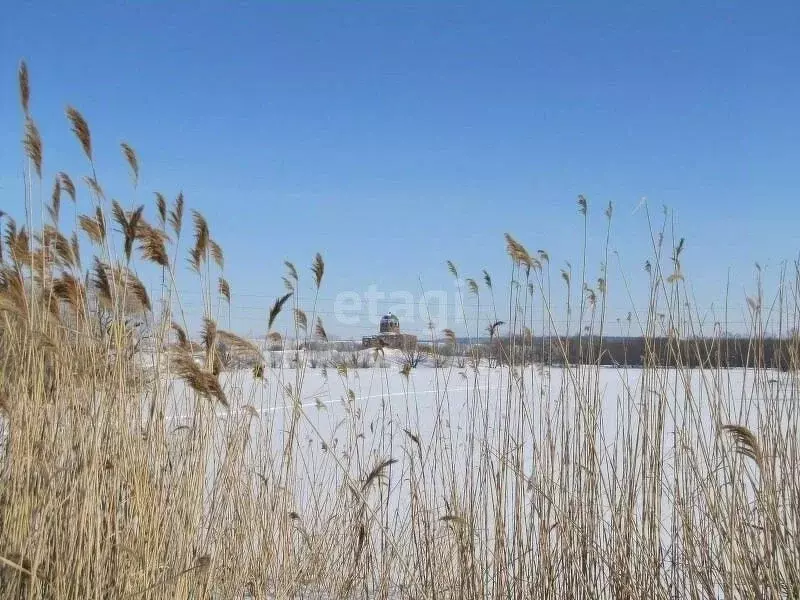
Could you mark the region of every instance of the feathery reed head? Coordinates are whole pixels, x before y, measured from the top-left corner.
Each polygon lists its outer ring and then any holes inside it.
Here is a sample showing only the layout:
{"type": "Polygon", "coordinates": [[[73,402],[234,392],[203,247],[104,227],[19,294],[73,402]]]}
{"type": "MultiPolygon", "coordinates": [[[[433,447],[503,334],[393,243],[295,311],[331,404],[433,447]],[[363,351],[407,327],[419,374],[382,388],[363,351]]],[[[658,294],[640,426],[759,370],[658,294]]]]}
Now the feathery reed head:
{"type": "Polygon", "coordinates": [[[43,153],[41,136],[35,123],[32,118],[26,116],[25,129],[25,134],[23,142],[24,149],[26,154],[33,164],[38,177],[41,178],[42,172],[43,153]]]}
{"type": "Polygon", "coordinates": [[[505,236],[507,248],[507,252],[515,263],[526,268],[529,273],[531,268],[538,265],[538,264],[530,255],[525,247],[511,236],[510,234],[506,233],[505,236]]]}
{"type": "Polygon", "coordinates": [[[69,267],[75,266],[75,259],[73,255],[73,251],[69,241],[64,235],[60,233],[56,227],[51,225],[45,225],[42,229],[40,239],[42,247],[48,252],[54,252],[57,260],[59,264],[69,267]]]}
{"type": "Polygon", "coordinates": [[[11,255],[11,258],[15,265],[29,265],[31,261],[31,256],[30,239],[24,226],[18,231],[14,220],[9,217],[6,229],[6,244],[11,255]]]}
{"type": "Polygon", "coordinates": [[[74,184],[72,180],[68,174],[64,172],[59,172],[58,177],[60,182],[60,186],[70,197],[73,202],[76,202],[76,189],[74,184]]]}
{"type": "Polygon", "coordinates": [[[361,491],[364,492],[368,490],[373,484],[382,479],[388,477],[388,470],[391,465],[396,463],[397,459],[390,458],[383,460],[379,460],[370,472],[369,472],[361,486],[361,491]]]}
{"type": "Polygon", "coordinates": [[[295,267],[292,262],[288,261],[284,261],[284,265],[286,266],[289,277],[296,282],[298,281],[298,275],[297,271],[295,267]]]}
{"type": "Polygon", "coordinates": [[[79,270],[81,269],[81,264],[80,249],[77,231],[74,231],[71,238],[71,246],[76,268],[79,270]]]}
{"type": "Polygon", "coordinates": [[[66,273],[62,273],[60,277],[54,280],[52,289],[55,296],[71,308],[76,314],[81,315],[81,309],[82,299],[86,296],[82,285],[73,275],[66,273]]]}
{"type": "Polygon", "coordinates": [[[88,124],[79,111],[71,106],[66,107],[66,115],[71,124],[72,131],[78,139],[88,160],[92,162],[92,153],[91,136],[88,124]]]}
{"type": "Polygon", "coordinates": [[[203,317],[203,324],[201,328],[201,339],[204,347],[207,353],[211,352],[215,348],[217,341],[217,326],[215,321],[207,317],[203,317]]]}
{"type": "Polygon", "coordinates": [[[133,251],[133,243],[139,236],[139,227],[143,220],[142,215],[144,212],[144,204],[140,204],[138,208],[135,208],[128,218],[128,225],[125,231],[125,256],[129,261],[131,258],[131,254],[133,251]]]}
{"type": "Polygon", "coordinates": [[[307,326],[307,317],[305,312],[298,308],[294,308],[295,325],[300,329],[306,332],[307,326]]]}
{"type": "Polygon", "coordinates": [[[453,276],[454,278],[458,279],[458,273],[457,269],[455,265],[452,261],[448,260],[446,262],[449,271],[453,276]]]}
{"type": "Polygon", "coordinates": [[[93,243],[100,244],[105,238],[105,227],[101,208],[97,207],[96,212],[96,216],[84,215],[80,215],[78,219],[80,228],[84,231],[93,243]]]}
{"type": "Polygon", "coordinates": [[[175,332],[177,340],[178,346],[183,349],[188,350],[190,346],[188,337],[184,329],[176,322],[172,322],[171,327],[175,332]]]}
{"type": "Polygon", "coordinates": [[[567,269],[561,269],[561,276],[567,286],[569,286],[571,281],[571,271],[567,269]]]}
{"type": "Polygon", "coordinates": [[[479,296],[479,287],[476,281],[471,278],[467,278],[466,282],[470,293],[475,296],[479,296]]]}
{"type": "Polygon", "coordinates": [[[221,297],[225,299],[229,305],[231,301],[231,291],[229,283],[225,278],[219,277],[218,284],[218,291],[221,297]]]}
{"type": "Polygon", "coordinates": [[[490,275],[485,268],[482,272],[484,281],[488,289],[492,290],[492,280],[490,275]]]}
{"type": "Polygon", "coordinates": [[[311,268],[314,278],[315,284],[317,289],[319,289],[321,284],[324,273],[324,268],[325,268],[323,259],[320,253],[317,253],[312,264],[311,268]]]}
{"type": "Polygon", "coordinates": [[[171,226],[177,238],[180,237],[182,228],[184,209],[184,198],[182,192],[180,192],[174,204],[174,208],[170,211],[169,220],[171,226]]]}
{"type": "Polygon", "coordinates": [[[208,398],[215,398],[222,404],[227,407],[228,401],[216,375],[201,369],[189,352],[184,349],[180,348],[172,352],[171,363],[174,372],[186,382],[189,387],[197,393],[208,398]]]}
{"type": "Polygon", "coordinates": [[[58,225],[60,209],[61,191],[62,191],[60,179],[56,176],[53,189],[51,196],[51,204],[48,208],[48,212],[54,225],[58,225]]]}
{"type": "Polygon", "coordinates": [[[129,290],[129,299],[138,303],[138,310],[149,312],[153,309],[145,286],[142,281],[131,272],[132,271],[124,271],[126,280],[125,284],[129,290]]]}
{"type": "Polygon", "coordinates": [[[162,267],[169,267],[169,261],[165,241],[166,235],[162,230],[156,229],[144,223],[140,223],[137,229],[136,236],[140,243],[139,249],[143,258],[162,267]]]}
{"type": "Polygon", "coordinates": [[[137,238],[139,231],[139,224],[142,218],[144,207],[142,204],[129,215],[127,215],[118,202],[114,199],[112,202],[112,214],[114,219],[119,225],[124,236],[124,252],[127,261],[130,261],[134,242],[137,238]]]}
{"type": "Polygon", "coordinates": [[[30,88],[29,81],[29,75],[26,62],[24,60],[20,62],[18,73],[19,88],[20,94],[20,99],[23,110],[26,117],[29,116],[30,88]]]}
{"type": "Polygon", "coordinates": [[[277,317],[280,313],[285,303],[293,294],[290,292],[280,298],[276,300],[269,312],[268,325],[268,330],[271,329],[274,322],[277,317]]]}
{"type": "Polygon", "coordinates": [[[192,213],[194,229],[195,243],[190,252],[190,263],[195,271],[199,271],[201,266],[204,262],[209,245],[210,237],[209,229],[206,221],[202,214],[193,209],[192,213]]]}
{"type": "Polygon", "coordinates": [[[97,257],[95,257],[92,273],[91,283],[101,305],[109,309],[112,305],[112,284],[105,264],[97,257]]]}
{"type": "Polygon", "coordinates": [[[155,192],[156,200],[156,205],[159,218],[159,225],[162,229],[166,226],[167,214],[167,203],[166,199],[163,194],[159,192],[155,192]]]}
{"type": "Polygon", "coordinates": [[[224,256],[222,248],[215,240],[209,238],[209,246],[211,255],[214,261],[221,270],[224,269],[224,256]]]}
{"type": "Polygon", "coordinates": [[[28,314],[28,301],[23,278],[19,269],[6,266],[0,266],[0,312],[10,313],[24,319],[28,314]]]}
{"type": "Polygon", "coordinates": [[[105,200],[105,195],[103,190],[96,178],[93,176],[84,176],[84,180],[91,190],[95,195],[98,200],[105,200]]]}
{"type": "Polygon", "coordinates": [[[327,333],[323,325],[321,318],[317,316],[317,320],[315,328],[315,335],[323,341],[327,342],[328,338],[327,333]]]}
{"type": "Polygon", "coordinates": [[[487,331],[489,334],[491,340],[496,336],[498,328],[505,323],[502,321],[496,321],[487,326],[487,331]]]}
{"type": "Polygon", "coordinates": [[[735,450],[740,454],[753,460],[761,467],[763,463],[763,456],[760,444],[758,439],[752,431],[743,425],[732,424],[722,425],[722,430],[729,434],[735,446],[735,450]]]}
{"type": "Polygon", "coordinates": [[[134,181],[134,186],[138,185],[139,173],[139,165],[137,156],[135,150],[128,144],[122,141],[121,145],[121,149],[126,160],[132,172],[132,176],[134,181]]]}
{"type": "Polygon", "coordinates": [[[225,346],[229,352],[239,357],[261,361],[263,357],[261,352],[256,345],[246,339],[231,332],[221,330],[217,330],[216,336],[217,341],[225,346]]]}
{"type": "Polygon", "coordinates": [[[587,215],[588,208],[588,204],[586,198],[582,195],[578,195],[577,204],[578,202],[579,211],[583,216],[587,215]]]}

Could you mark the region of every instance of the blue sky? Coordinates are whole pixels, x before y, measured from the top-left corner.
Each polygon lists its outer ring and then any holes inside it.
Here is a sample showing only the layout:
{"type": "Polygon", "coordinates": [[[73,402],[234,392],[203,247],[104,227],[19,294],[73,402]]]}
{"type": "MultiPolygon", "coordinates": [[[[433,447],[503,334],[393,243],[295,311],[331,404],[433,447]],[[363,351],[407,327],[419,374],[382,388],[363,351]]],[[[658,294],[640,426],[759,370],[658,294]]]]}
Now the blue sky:
{"type": "MultiPolygon", "coordinates": [[[[112,197],[152,205],[153,190],[173,197],[182,189],[189,205],[202,211],[225,250],[237,331],[263,332],[265,309],[282,288],[283,260],[293,260],[309,284],[308,266],[317,250],[327,259],[326,279],[318,306],[331,333],[357,337],[374,328],[364,317],[356,326],[334,322],[334,299],[342,292],[407,291],[418,301],[422,289],[445,291],[455,303],[455,288],[444,261],[453,259],[463,276],[479,277],[482,268],[491,271],[498,288],[510,277],[502,234],[509,232],[533,250],[547,249],[555,275],[567,260],[579,266],[583,226],[574,200],[582,193],[590,200],[589,278],[597,278],[605,229],[603,207],[615,203],[611,242],[632,285],[633,300],[624,292],[616,259],[611,262],[609,305],[613,319],[646,306],[644,264],[649,243],[644,211],[633,212],[643,196],[657,214],[664,204],[674,211],[677,237],[686,237],[685,272],[699,307],[721,306],[731,272],[731,303],[741,307],[745,292],[753,294],[753,262],[767,266],[768,279],[799,250],[797,207],[800,86],[800,7],[796,3],[573,2],[562,8],[535,2],[358,2],[321,3],[99,2],[19,2],[4,9],[0,33],[0,210],[22,216],[22,122],[16,84],[18,60],[27,59],[32,79],[32,111],[45,139],[46,190],[55,171],[67,170],[78,179],[87,169],[62,113],[67,102],[79,107],[92,126],[99,178],[112,197]],[[135,197],[117,146],[125,139],[138,150],[143,174],[135,197]]],[[[181,273],[181,288],[196,289],[194,282],[181,273]]],[[[308,308],[311,300],[305,284],[302,305],[308,308]]],[[[415,318],[408,328],[422,328],[424,319],[415,318]]]]}

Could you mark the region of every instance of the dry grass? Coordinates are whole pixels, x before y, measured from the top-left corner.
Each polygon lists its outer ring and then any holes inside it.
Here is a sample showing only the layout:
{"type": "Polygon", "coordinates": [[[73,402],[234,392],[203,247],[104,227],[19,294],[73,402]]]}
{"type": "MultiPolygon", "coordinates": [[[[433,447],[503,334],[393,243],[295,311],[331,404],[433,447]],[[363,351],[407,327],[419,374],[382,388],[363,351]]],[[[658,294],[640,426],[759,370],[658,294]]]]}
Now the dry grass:
{"type": "MultiPolygon", "coordinates": [[[[368,423],[356,393],[360,378],[343,363],[327,376],[339,382],[346,417],[332,436],[320,428],[326,404],[303,408],[306,364],[282,375],[266,368],[258,347],[218,327],[213,300],[231,302],[222,253],[201,213],[191,212],[194,238],[186,249],[180,246],[184,209],[182,193],[170,209],[164,195],[155,195],[155,225],[149,225],[146,206],[129,211],[106,201],[94,169],[89,123],[71,107],[67,117],[89,163],[87,199],[63,172],[55,180],[75,203],[75,232],[59,230],[57,200],[38,215],[26,194],[26,227],[5,216],[0,294],[0,598],[347,598],[643,598],[787,598],[800,596],[800,451],[798,363],[779,373],[760,362],[739,381],[715,364],[699,369],[646,367],[635,384],[624,371],[613,423],[604,422],[604,371],[596,364],[549,369],[516,362],[538,334],[556,332],[547,252],[530,253],[518,239],[505,237],[512,269],[507,312],[495,307],[492,276],[466,280],[471,297],[489,302],[495,315],[487,329],[493,340],[504,323],[514,341],[499,373],[501,386],[489,388],[485,363],[473,352],[469,368],[438,371],[433,430],[416,431],[412,417],[399,424],[386,404],[368,423]],[[205,298],[201,345],[191,341],[175,290],[176,264],[185,251],[205,298]],[[453,426],[446,371],[469,387],[465,428],[453,426]],[[157,315],[138,274],[150,269],[162,275],[162,312],[157,315]],[[259,385],[288,412],[280,423],[254,406],[259,385]],[[237,357],[255,362],[255,386],[242,386],[250,371],[225,376],[225,364],[237,357]],[[78,237],[89,241],[95,256],[81,260],[78,237]],[[119,227],[108,227],[107,212],[119,227]]],[[[663,334],[677,341],[700,333],[680,264],[683,241],[665,252],[667,221],[652,229],[653,255],[649,258],[650,308],[632,318],[648,341],[663,334]]],[[[587,347],[604,334],[608,262],[607,249],[596,284],[574,290],[572,269],[562,271],[565,292],[580,294],[577,329],[587,347]]],[[[298,270],[287,261],[286,293],[268,312],[267,340],[282,342],[272,325],[284,310],[294,317],[297,338],[328,339],[319,315],[286,305],[298,288],[298,270]]],[[[800,357],[797,304],[800,279],[783,277],[777,313],[790,356],[800,357]]],[[[32,186],[42,186],[42,142],[29,115],[30,87],[23,64],[20,85],[32,186]]],[[[752,307],[751,353],[758,357],[766,326],[761,292],[752,307]]],[[[418,405],[412,369],[402,368],[405,408],[411,415],[418,405]]],[[[136,153],[126,143],[121,148],[138,187],[140,172],[136,153]]],[[[322,285],[325,264],[318,253],[310,268],[316,290],[322,285]]],[[[578,201],[585,232],[591,206],[582,196],[578,201]]],[[[446,331],[446,348],[455,345],[455,333],[446,331]]],[[[465,321],[464,328],[477,333],[482,325],[465,321]]],[[[675,343],[675,362],[682,365],[681,345],[675,343]]]]}

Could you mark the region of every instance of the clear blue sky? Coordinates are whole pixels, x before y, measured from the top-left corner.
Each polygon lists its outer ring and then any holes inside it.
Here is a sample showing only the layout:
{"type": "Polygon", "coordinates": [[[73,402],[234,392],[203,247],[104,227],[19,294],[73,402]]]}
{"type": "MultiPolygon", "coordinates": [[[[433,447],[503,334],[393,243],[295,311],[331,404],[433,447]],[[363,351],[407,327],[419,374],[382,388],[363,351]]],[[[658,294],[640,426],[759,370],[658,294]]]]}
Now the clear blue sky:
{"type": "MultiPolygon", "coordinates": [[[[365,292],[371,283],[385,291],[406,290],[418,298],[421,288],[455,291],[444,260],[453,259],[464,276],[478,277],[485,267],[499,284],[509,279],[502,233],[509,231],[532,250],[548,249],[555,273],[567,260],[578,266],[583,229],[574,199],[582,193],[590,200],[590,277],[597,278],[604,230],[603,208],[609,200],[616,204],[612,241],[634,286],[634,305],[642,309],[648,239],[643,212],[633,210],[644,196],[657,213],[664,204],[675,211],[678,235],[686,238],[685,271],[701,307],[723,300],[728,269],[733,275],[732,302],[741,306],[745,291],[752,293],[753,263],[758,261],[774,274],[783,259],[793,260],[798,252],[800,6],[795,2],[572,2],[561,8],[535,2],[464,3],[430,2],[289,3],[129,2],[17,3],[3,8],[0,34],[0,209],[21,216],[21,122],[16,83],[17,61],[26,58],[32,75],[32,111],[45,139],[45,169],[49,177],[62,168],[78,178],[87,169],[62,113],[67,102],[79,107],[92,125],[100,180],[115,198],[134,201],[117,143],[128,140],[139,152],[143,179],[137,200],[150,203],[155,189],[173,197],[182,189],[189,205],[205,213],[226,253],[238,330],[264,331],[264,309],[282,290],[283,259],[294,260],[308,283],[310,261],[317,250],[324,254],[328,269],[320,306],[327,315],[340,291],[365,292]]],[[[611,261],[612,320],[632,308],[611,261]]],[[[328,329],[342,335],[361,335],[374,327],[366,322],[348,327],[327,316],[328,329]]],[[[182,274],[182,288],[193,284],[182,274]]]]}

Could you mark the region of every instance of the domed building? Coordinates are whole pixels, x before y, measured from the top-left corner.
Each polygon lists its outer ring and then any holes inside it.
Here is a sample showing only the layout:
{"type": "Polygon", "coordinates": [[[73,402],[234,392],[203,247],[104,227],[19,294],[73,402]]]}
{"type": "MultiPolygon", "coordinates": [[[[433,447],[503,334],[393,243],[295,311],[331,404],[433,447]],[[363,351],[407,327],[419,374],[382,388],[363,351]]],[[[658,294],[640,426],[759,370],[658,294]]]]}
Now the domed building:
{"type": "Polygon", "coordinates": [[[362,344],[364,348],[373,348],[378,347],[397,348],[405,350],[415,347],[417,343],[417,336],[401,333],[399,320],[396,315],[389,313],[381,318],[379,325],[379,334],[372,336],[367,336],[362,338],[362,344]]]}
{"type": "Polygon", "coordinates": [[[381,318],[379,329],[379,333],[400,333],[399,319],[391,313],[389,313],[381,318]]]}

